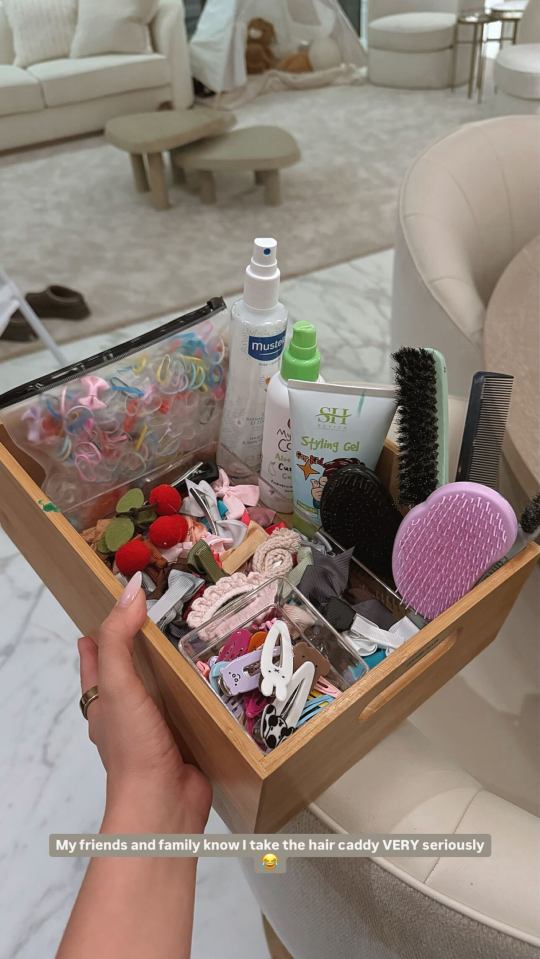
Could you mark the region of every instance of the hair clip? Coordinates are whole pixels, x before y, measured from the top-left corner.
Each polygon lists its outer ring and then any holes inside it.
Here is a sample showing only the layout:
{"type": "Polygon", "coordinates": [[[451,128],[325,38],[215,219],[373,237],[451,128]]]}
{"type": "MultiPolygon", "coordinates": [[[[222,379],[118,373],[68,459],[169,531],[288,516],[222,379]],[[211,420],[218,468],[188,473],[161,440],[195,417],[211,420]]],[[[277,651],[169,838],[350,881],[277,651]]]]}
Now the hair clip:
{"type": "Polygon", "coordinates": [[[332,698],[336,698],[340,695],[340,691],[324,677],[320,676],[316,681],[312,690],[312,694],[316,692],[324,695],[328,695],[332,698]]]}
{"type": "Polygon", "coordinates": [[[327,675],[331,668],[331,663],[325,656],[312,646],[305,641],[301,641],[294,646],[293,655],[293,660],[294,668],[297,669],[304,661],[312,662],[315,668],[315,682],[321,677],[327,675]]]}
{"type": "Polygon", "coordinates": [[[206,679],[208,679],[210,671],[210,667],[208,663],[198,660],[195,665],[197,669],[202,675],[206,679]]]}
{"type": "MultiPolygon", "coordinates": [[[[201,597],[194,600],[187,618],[188,625],[192,628],[198,627],[212,619],[225,603],[242,595],[253,591],[266,582],[266,578],[260,574],[254,573],[247,574],[236,573],[231,576],[223,575],[215,585],[209,587],[201,597]]],[[[189,556],[198,548],[209,547],[202,541],[194,546],[189,556]]],[[[242,610],[240,623],[246,621],[246,611],[242,610]]],[[[222,627],[223,632],[228,627],[222,627]]],[[[229,626],[233,629],[233,622],[229,626]]]]}
{"type": "Polygon", "coordinates": [[[285,700],[281,702],[276,700],[265,707],[259,721],[258,728],[258,734],[267,748],[273,749],[285,738],[293,732],[297,725],[307,701],[313,681],[315,669],[313,663],[305,662],[293,674],[289,683],[285,700]]]}
{"type": "Polygon", "coordinates": [[[221,695],[221,688],[219,681],[220,674],[222,670],[226,664],[218,660],[217,662],[210,666],[210,672],[209,670],[208,680],[213,690],[219,695],[221,695]]]}
{"type": "Polygon", "coordinates": [[[230,635],[221,648],[219,654],[220,661],[231,661],[241,656],[250,651],[249,646],[252,634],[249,630],[244,628],[237,630],[230,635]]]}
{"type": "Polygon", "coordinates": [[[260,688],[263,695],[270,697],[275,691],[275,697],[278,702],[284,702],[288,692],[287,688],[293,674],[293,655],[291,638],[287,625],[281,620],[277,620],[269,631],[262,647],[261,662],[261,671],[262,679],[260,688]],[[278,641],[280,642],[280,657],[278,663],[274,662],[273,653],[278,641]]]}
{"type": "Polygon", "coordinates": [[[354,549],[349,549],[335,556],[326,555],[316,550],[313,551],[313,565],[307,568],[298,587],[299,591],[303,593],[306,598],[316,605],[320,605],[326,602],[331,596],[339,596],[345,591],[348,581],[350,564],[354,549]]]}
{"type": "Polygon", "coordinates": [[[226,471],[220,468],[218,478],[213,484],[213,489],[218,498],[222,499],[227,507],[229,514],[236,518],[240,518],[244,511],[244,507],[253,507],[257,505],[260,494],[258,486],[253,484],[237,485],[232,486],[226,471]]]}
{"type": "Polygon", "coordinates": [[[261,543],[254,554],[252,563],[254,571],[274,575],[282,575],[293,568],[293,556],[301,545],[300,537],[295,531],[288,529],[276,529],[265,542],[261,543]]]}
{"type": "Polygon", "coordinates": [[[155,623],[160,625],[164,617],[181,602],[185,602],[196,593],[204,581],[200,578],[178,570],[171,570],[168,582],[168,587],[164,594],[157,600],[148,604],[148,617],[155,623]]]}
{"type": "MultiPolygon", "coordinates": [[[[187,556],[187,564],[203,576],[207,580],[215,584],[223,578],[227,578],[227,574],[217,563],[208,544],[202,539],[193,545],[187,556]]],[[[188,625],[192,625],[189,619],[188,617],[188,625]]]]}
{"type": "Polygon", "coordinates": [[[296,729],[303,725],[317,714],[319,710],[334,701],[333,697],[329,695],[321,695],[313,699],[308,699],[305,705],[297,724],[296,729]]]}
{"type": "Polygon", "coordinates": [[[260,668],[262,649],[258,649],[239,657],[230,662],[226,662],[220,674],[220,685],[226,694],[234,695],[247,693],[258,688],[260,675],[260,668]]]}
{"type": "Polygon", "coordinates": [[[268,631],[264,629],[258,629],[255,633],[251,634],[249,643],[247,651],[250,652],[261,647],[265,641],[268,631]]]}

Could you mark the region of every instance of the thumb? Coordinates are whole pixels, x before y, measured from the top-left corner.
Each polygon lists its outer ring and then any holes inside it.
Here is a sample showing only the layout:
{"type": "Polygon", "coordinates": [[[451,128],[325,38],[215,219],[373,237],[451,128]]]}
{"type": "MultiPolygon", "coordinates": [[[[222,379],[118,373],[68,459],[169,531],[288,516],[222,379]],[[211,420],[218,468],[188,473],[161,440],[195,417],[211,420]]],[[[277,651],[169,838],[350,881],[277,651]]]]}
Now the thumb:
{"type": "Polygon", "coordinates": [[[133,680],[136,675],[132,659],[134,637],[145,622],[147,613],[145,595],[141,587],[142,578],[140,573],[136,573],[124,589],[117,603],[100,627],[97,636],[99,655],[100,688],[120,687],[133,680]]]}

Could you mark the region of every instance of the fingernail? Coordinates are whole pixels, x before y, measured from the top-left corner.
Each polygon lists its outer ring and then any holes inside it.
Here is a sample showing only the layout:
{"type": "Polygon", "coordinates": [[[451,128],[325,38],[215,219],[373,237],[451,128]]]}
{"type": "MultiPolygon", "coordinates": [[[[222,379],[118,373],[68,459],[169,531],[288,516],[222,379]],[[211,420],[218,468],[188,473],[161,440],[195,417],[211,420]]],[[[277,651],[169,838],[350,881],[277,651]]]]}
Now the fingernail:
{"type": "Polygon", "coordinates": [[[135,599],[142,585],[142,573],[138,570],[132,577],[119,597],[117,605],[120,607],[125,608],[129,606],[135,599]]]}

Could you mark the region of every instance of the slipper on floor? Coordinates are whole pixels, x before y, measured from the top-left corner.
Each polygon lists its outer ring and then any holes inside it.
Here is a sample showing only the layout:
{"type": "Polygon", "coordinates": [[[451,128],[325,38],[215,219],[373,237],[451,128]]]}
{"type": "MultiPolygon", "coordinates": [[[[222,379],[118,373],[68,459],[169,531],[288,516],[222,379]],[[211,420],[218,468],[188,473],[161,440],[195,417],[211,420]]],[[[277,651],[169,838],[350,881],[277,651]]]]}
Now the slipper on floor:
{"type": "MultiPolygon", "coordinates": [[[[38,293],[27,293],[25,299],[40,319],[45,319],[49,318],[69,320],[81,320],[86,318],[91,314],[84,297],[78,292],[59,285],[52,285],[38,293]]],[[[15,317],[22,317],[21,313],[17,310],[15,317]]]]}
{"type": "Polygon", "coordinates": [[[0,335],[0,339],[15,342],[31,342],[38,338],[24,317],[18,312],[11,318],[2,334],[0,335]]]}

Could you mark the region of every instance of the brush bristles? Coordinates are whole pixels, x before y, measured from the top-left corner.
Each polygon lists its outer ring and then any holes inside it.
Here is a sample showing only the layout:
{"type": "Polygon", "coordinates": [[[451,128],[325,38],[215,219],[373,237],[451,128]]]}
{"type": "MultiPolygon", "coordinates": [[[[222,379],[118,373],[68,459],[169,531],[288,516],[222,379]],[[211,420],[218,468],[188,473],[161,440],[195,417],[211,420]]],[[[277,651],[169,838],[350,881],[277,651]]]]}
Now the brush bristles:
{"type": "Polygon", "coordinates": [[[403,505],[416,505],[424,501],[438,486],[438,431],[436,365],[432,352],[421,348],[403,347],[393,354],[395,369],[395,379],[398,390],[399,502],[403,505]]]}
{"type": "Polygon", "coordinates": [[[532,535],[540,526],[540,493],[538,493],[531,501],[525,509],[521,517],[520,526],[525,534],[532,535]]]}

